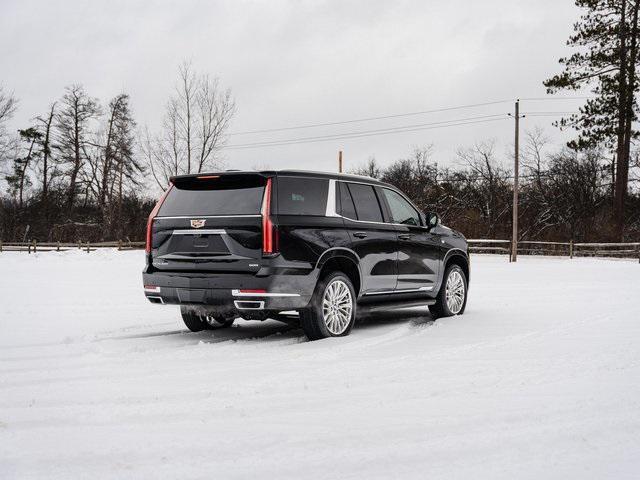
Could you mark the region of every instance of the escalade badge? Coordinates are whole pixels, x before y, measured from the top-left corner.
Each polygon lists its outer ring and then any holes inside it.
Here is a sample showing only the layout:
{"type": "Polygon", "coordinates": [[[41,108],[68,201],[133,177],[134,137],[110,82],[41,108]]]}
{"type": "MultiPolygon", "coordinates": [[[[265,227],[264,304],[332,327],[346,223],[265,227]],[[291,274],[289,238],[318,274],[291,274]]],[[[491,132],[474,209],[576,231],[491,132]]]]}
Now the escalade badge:
{"type": "Polygon", "coordinates": [[[192,228],[200,228],[204,226],[206,221],[205,219],[191,219],[190,222],[192,228]]]}

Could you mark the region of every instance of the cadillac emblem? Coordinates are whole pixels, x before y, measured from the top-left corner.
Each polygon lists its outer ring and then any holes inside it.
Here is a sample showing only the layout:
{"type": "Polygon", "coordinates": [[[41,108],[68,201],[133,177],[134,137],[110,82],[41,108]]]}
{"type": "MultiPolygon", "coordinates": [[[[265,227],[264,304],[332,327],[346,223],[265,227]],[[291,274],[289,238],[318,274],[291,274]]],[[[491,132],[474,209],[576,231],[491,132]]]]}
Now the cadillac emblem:
{"type": "Polygon", "coordinates": [[[205,224],[206,220],[204,219],[191,219],[190,222],[192,228],[202,228],[205,224]]]}

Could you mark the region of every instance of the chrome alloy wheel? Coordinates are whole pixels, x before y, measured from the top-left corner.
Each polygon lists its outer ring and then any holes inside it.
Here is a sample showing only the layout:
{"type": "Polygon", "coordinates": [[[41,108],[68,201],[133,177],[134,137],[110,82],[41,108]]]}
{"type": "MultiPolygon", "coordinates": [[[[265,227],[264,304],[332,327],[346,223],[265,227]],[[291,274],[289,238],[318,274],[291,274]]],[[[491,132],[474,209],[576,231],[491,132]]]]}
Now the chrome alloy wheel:
{"type": "Polygon", "coordinates": [[[464,305],[465,295],[465,287],[464,280],[460,272],[456,270],[452,270],[449,275],[447,280],[445,293],[447,306],[451,313],[455,315],[459,313],[464,305]]]}
{"type": "Polygon", "coordinates": [[[322,302],[323,319],[326,326],[330,333],[334,335],[340,335],[345,332],[351,321],[353,309],[353,302],[351,292],[346,283],[340,279],[336,279],[329,284],[325,290],[322,302]]]}

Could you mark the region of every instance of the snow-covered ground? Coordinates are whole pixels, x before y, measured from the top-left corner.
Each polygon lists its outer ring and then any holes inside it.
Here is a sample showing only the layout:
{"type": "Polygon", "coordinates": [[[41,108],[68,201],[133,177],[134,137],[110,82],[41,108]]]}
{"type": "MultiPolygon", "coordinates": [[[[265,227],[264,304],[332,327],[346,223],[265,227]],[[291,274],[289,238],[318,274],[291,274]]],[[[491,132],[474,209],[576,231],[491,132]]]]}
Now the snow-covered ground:
{"type": "Polygon", "coordinates": [[[69,252],[55,253],[0,253],[0,478],[278,478],[474,478],[595,478],[640,478],[640,265],[635,261],[520,257],[518,264],[509,264],[504,257],[474,256],[471,289],[466,315],[433,322],[425,312],[394,312],[367,320],[345,338],[307,343],[300,331],[275,322],[240,322],[229,331],[187,333],[175,307],[147,304],[141,289],[142,252],[69,252]]]}

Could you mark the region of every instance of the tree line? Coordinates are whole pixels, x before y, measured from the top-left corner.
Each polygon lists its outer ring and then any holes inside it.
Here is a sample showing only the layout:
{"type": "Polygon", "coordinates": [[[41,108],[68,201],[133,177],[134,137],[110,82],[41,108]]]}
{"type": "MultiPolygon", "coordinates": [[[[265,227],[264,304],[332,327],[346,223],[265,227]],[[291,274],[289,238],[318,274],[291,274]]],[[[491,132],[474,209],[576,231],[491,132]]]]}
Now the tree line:
{"type": "Polygon", "coordinates": [[[37,239],[41,241],[112,240],[139,240],[143,238],[146,219],[155,202],[149,190],[152,183],[166,189],[170,176],[197,172],[220,167],[218,153],[225,140],[225,134],[235,110],[235,104],[230,90],[221,89],[218,79],[196,73],[190,63],[184,62],[179,69],[179,77],[174,91],[167,102],[165,114],[159,129],[152,131],[149,127],[139,128],[134,118],[129,95],[124,93],[117,94],[105,104],[88,94],[82,85],[76,84],[67,87],[60,99],[51,103],[46,112],[33,118],[32,122],[14,133],[8,131],[7,124],[16,112],[19,100],[0,86],[0,167],[6,189],[0,196],[0,241],[19,241],[37,239]]]}
{"type": "MultiPolygon", "coordinates": [[[[608,158],[602,150],[594,149],[579,151],[565,147],[559,148],[551,146],[541,129],[527,133],[521,157],[519,217],[519,239],[558,241],[618,241],[617,224],[614,214],[615,207],[612,196],[613,180],[608,158]]],[[[441,167],[434,158],[432,146],[416,148],[407,156],[381,168],[374,158],[351,172],[376,178],[396,186],[408,195],[423,212],[434,211],[441,216],[444,224],[462,232],[469,238],[511,238],[511,227],[513,191],[513,170],[504,164],[496,153],[495,142],[487,141],[459,149],[456,154],[455,167],[441,167]]],[[[640,239],[640,195],[636,189],[628,194],[625,222],[625,239],[640,239]]],[[[631,167],[635,173],[640,171],[637,156],[631,167]]]]}
{"type": "MultiPolygon", "coordinates": [[[[104,103],[90,96],[80,84],[67,87],[60,98],[15,133],[6,127],[17,110],[18,100],[0,86],[0,171],[6,190],[0,193],[0,240],[142,240],[145,220],[155,201],[149,198],[150,187],[165,188],[171,175],[217,170],[222,167],[221,154],[236,107],[231,91],[222,87],[218,79],[195,71],[190,63],[182,63],[160,125],[154,129],[136,125],[129,96],[122,92],[104,103]]],[[[589,90],[590,95],[577,112],[559,120],[555,126],[576,132],[574,138],[563,148],[550,146],[541,131],[529,132],[522,150],[523,162],[519,213],[521,238],[556,240],[639,240],[640,203],[638,197],[638,89],[637,66],[640,61],[638,19],[640,0],[574,0],[583,13],[567,42],[571,54],[559,60],[563,71],[543,81],[548,93],[589,90]]],[[[383,168],[373,159],[357,171],[386,181],[404,190],[422,209],[439,211],[447,223],[471,237],[510,238],[513,176],[511,168],[496,155],[494,142],[484,141],[458,150],[455,167],[443,168],[434,160],[431,147],[421,148],[383,168]]]]}

